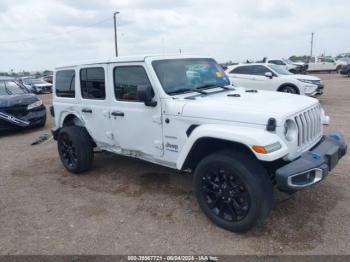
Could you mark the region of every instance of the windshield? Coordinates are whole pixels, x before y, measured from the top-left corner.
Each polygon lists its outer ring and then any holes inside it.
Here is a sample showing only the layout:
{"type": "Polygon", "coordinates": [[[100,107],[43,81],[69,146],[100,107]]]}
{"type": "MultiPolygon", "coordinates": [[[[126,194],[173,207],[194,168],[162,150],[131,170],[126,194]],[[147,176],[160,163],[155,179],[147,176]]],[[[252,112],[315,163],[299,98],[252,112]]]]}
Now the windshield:
{"type": "Polygon", "coordinates": [[[209,88],[217,86],[226,86],[230,84],[230,82],[223,70],[213,59],[174,59],[172,60],[165,60],[153,61],[152,64],[165,92],[169,94],[188,92],[205,86],[209,88]]]}
{"type": "Polygon", "coordinates": [[[281,59],[287,64],[293,64],[293,62],[291,60],[287,59],[281,59]]]}
{"type": "Polygon", "coordinates": [[[277,74],[282,75],[292,75],[292,73],[291,73],[282,67],[277,65],[268,65],[268,67],[269,67],[277,73],[277,74]]]}
{"type": "Polygon", "coordinates": [[[25,89],[16,84],[14,81],[7,81],[2,85],[0,85],[0,94],[3,95],[10,95],[25,94],[29,92],[25,89]]]}

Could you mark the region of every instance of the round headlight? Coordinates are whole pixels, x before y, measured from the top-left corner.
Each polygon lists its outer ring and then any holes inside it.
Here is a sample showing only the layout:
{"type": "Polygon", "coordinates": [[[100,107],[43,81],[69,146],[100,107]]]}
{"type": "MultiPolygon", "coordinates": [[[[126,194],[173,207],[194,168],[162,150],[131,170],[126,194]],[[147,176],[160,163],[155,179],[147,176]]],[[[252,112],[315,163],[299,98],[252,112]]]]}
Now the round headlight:
{"type": "Polygon", "coordinates": [[[295,140],[297,138],[298,134],[298,130],[296,125],[294,121],[289,119],[285,122],[284,127],[284,133],[286,140],[290,142],[295,140]]]}

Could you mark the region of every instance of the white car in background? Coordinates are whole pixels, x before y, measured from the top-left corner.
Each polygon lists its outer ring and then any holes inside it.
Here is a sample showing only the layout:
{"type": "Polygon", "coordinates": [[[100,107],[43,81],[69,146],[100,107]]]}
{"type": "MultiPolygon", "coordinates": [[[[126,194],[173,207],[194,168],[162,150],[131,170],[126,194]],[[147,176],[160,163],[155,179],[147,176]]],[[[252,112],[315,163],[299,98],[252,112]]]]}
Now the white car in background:
{"type": "Polygon", "coordinates": [[[317,57],[310,60],[312,61],[308,63],[308,68],[307,72],[317,72],[326,71],[328,72],[337,71],[341,68],[337,66],[342,66],[338,64],[334,58],[330,57],[317,57]]]}
{"type": "Polygon", "coordinates": [[[265,63],[268,64],[274,64],[280,66],[290,72],[296,74],[301,73],[305,73],[307,69],[307,68],[305,65],[297,64],[288,59],[266,59],[265,63]]]}
{"type": "Polygon", "coordinates": [[[315,97],[323,94],[324,86],[320,78],[314,76],[293,74],[277,65],[271,64],[263,64],[255,63],[253,64],[241,64],[228,67],[226,73],[230,79],[231,83],[235,86],[241,86],[250,89],[254,89],[276,91],[297,94],[315,97]]]}

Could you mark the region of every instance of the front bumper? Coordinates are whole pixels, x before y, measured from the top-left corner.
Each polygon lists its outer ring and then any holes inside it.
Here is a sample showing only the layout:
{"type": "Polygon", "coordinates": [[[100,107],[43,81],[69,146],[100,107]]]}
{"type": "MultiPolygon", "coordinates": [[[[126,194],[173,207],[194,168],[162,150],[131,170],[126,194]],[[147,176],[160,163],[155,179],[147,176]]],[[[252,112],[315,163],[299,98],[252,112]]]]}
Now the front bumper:
{"type": "Polygon", "coordinates": [[[323,94],[324,89],[324,85],[322,84],[318,84],[317,87],[317,89],[313,92],[309,94],[306,94],[312,97],[317,97],[323,94]]]}
{"type": "Polygon", "coordinates": [[[340,133],[334,133],[329,136],[325,136],[317,146],[310,151],[304,153],[297,159],[280,168],[276,172],[276,183],[278,188],[282,191],[292,193],[313,185],[325,179],[331,170],[336,166],[338,162],[347,152],[347,145],[340,133]]]}
{"type": "Polygon", "coordinates": [[[0,121],[0,131],[9,130],[20,128],[34,127],[46,120],[46,109],[44,105],[41,105],[41,106],[31,110],[27,111],[27,113],[23,116],[19,116],[7,114],[8,118],[1,118],[0,121]]]}

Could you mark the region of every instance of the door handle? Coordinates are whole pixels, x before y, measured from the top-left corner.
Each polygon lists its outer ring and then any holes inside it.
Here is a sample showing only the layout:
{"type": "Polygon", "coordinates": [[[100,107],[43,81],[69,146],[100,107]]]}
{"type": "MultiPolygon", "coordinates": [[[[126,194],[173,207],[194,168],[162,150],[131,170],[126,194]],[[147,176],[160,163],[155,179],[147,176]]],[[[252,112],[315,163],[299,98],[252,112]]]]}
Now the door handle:
{"type": "Polygon", "coordinates": [[[88,108],[83,108],[82,111],[84,113],[90,113],[91,114],[92,113],[92,109],[88,108]]]}
{"type": "Polygon", "coordinates": [[[124,117],[125,113],[124,115],[124,112],[118,111],[114,111],[110,114],[113,116],[118,117],[116,116],[124,117]]]}

